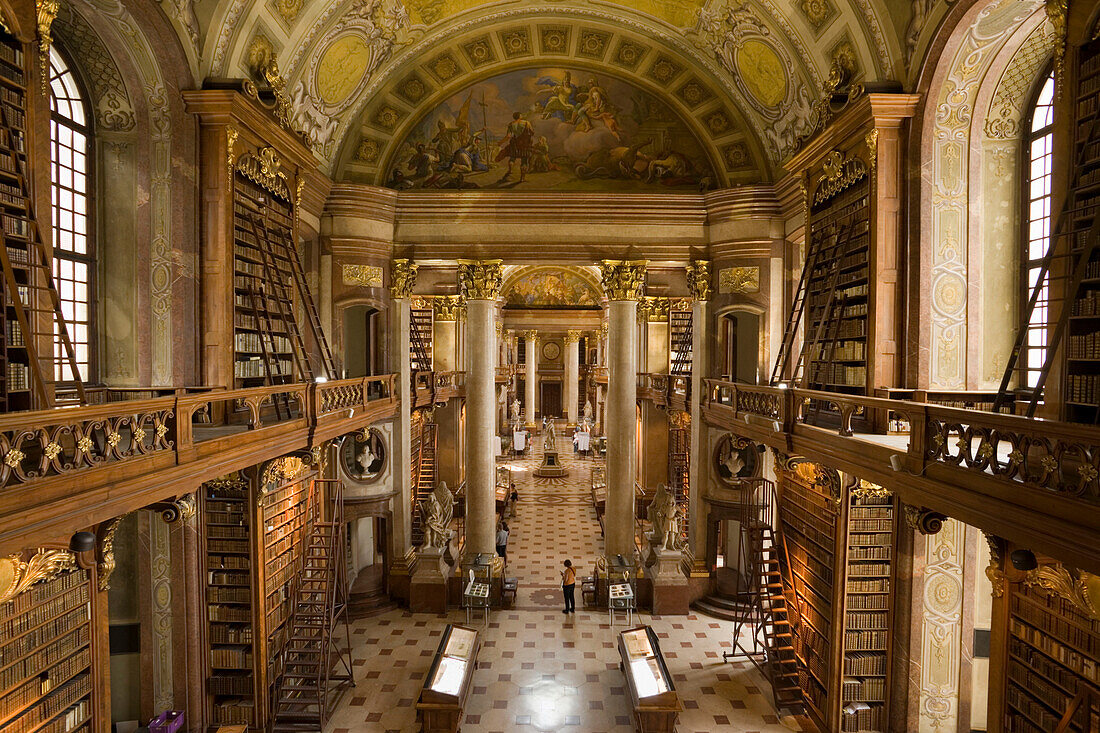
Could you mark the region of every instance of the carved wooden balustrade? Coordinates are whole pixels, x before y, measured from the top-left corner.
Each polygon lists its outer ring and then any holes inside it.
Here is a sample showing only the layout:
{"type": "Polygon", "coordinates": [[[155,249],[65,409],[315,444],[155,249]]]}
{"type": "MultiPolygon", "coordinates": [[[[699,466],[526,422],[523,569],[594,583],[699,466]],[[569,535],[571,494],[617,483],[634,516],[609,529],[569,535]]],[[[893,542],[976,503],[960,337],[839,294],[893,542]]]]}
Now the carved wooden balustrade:
{"type": "Polygon", "coordinates": [[[376,377],[231,390],[189,391],[172,396],[0,415],[0,554],[40,537],[58,537],[160,500],[192,491],[203,481],[357,430],[394,414],[398,403],[395,374],[376,377]]]}
{"type": "MultiPolygon", "coordinates": [[[[704,415],[710,424],[771,446],[784,453],[805,456],[899,492],[906,503],[927,507],[1015,541],[1094,570],[1100,568],[1100,553],[1094,552],[1100,525],[1100,428],[911,401],[705,380],[704,415]],[[829,411],[828,427],[819,425],[822,407],[829,411]],[[865,426],[887,426],[874,431],[865,426]]],[[[949,392],[935,397],[958,402],[949,392]]]]}
{"type": "Polygon", "coordinates": [[[457,371],[449,372],[418,372],[414,374],[413,384],[414,398],[414,409],[429,407],[445,403],[451,399],[465,396],[465,372],[457,371]]]}
{"type": "Polygon", "coordinates": [[[638,399],[649,400],[661,408],[683,411],[689,411],[690,376],[653,373],[638,373],[637,378],[637,387],[638,399]]]}

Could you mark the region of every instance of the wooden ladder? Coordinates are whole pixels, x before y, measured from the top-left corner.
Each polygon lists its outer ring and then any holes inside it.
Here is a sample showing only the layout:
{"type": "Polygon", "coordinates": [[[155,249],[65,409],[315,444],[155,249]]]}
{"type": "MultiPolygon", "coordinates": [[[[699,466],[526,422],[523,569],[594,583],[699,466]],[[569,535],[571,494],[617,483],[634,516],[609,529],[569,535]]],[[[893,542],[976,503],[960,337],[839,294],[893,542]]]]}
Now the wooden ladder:
{"type": "Polygon", "coordinates": [[[436,451],[437,435],[436,424],[425,420],[422,426],[414,489],[414,505],[412,535],[413,545],[418,546],[422,545],[424,534],[424,520],[420,509],[435,489],[436,477],[436,451]]]}
{"type": "MultiPolygon", "coordinates": [[[[289,375],[282,374],[282,368],[275,350],[274,327],[264,301],[264,293],[257,293],[254,285],[250,284],[248,288],[248,295],[259,332],[262,360],[265,371],[265,381],[268,385],[285,384],[290,382],[289,375]]],[[[284,417],[279,403],[282,402],[288,417],[290,409],[288,395],[282,394],[280,400],[278,394],[273,400],[277,418],[281,420],[284,417]]]]}
{"type": "MultiPolygon", "coordinates": [[[[809,281],[813,271],[817,266],[820,253],[824,249],[823,245],[812,246],[807,254],[807,260],[804,264],[788,316],[780,349],[769,383],[773,386],[785,380],[785,375],[788,368],[799,326],[801,322],[807,300],[809,281]]],[[[809,222],[806,222],[807,231],[809,231],[809,222]]]]}
{"type": "Polygon", "coordinates": [[[281,657],[281,668],[275,682],[270,730],[274,732],[305,731],[323,731],[337,694],[353,683],[350,635],[347,614],[348,593],[346,569],[346,526],[344,517],[342,484],[335,480],[318,479],[314,483],[314,493],[309,510],[313,517],[298,575],[292,591],[293,608],[288,623],[289,632],[281,657]],[[321,517],[318,486],[327,486],[330,517],[321,517]],[[340,641],[337,632],[342,623],[346,637],[340,641]]]}
{"type": "Polygon", "coordinates": [[[1070,703],[1053,733],[1069,733],[1079,731],[1083,733],[1100,730],[1100,695],[1083,683],[1078,692],[1070,703]]]}
{"type": "Polygon", "coordinates": [[[31,194],[24,156],[18,153],[17,135],[10,121],[7,106],[0,104],[0,123],[17,168],[15,173],[26,209],[25,216],[3,215],[2,238],[0,245],[0,263],[4,276],[4,289],[14,308],[27,353],[29,370],[41,407],[48,409],[55,406],[53,386],[56,382],[57,364],[67,363],[72,375],[80,404],[88,404],[75,353],[53,275],[53,258],[42,239],[41,230],[31,194]],[[27,246],[27,283],[19,282],[8,251],[8,241],[27,246]],[[39,347],[48,336],[49,349],[45,354],[40,353],[39,347]],[[56,355],[55,339],[60,341],[64,355],[56,355]]]}
{"type": "Polygon", "coordinates": [[[318,314],[313,297],[297,254],[297,249],[284,231],[277,231],[276,235],[284,250],[286,259],[290,261],[290,270],[304,311],[312,334],[317,345],[321,359],[321,370],[327,378],[335,378],[336,374],[333,357],[318,314]]]}
{"type": "Polygon", "coordinates": [[[775,708],[801,711],[804,703],[799,680],[799,667],[794,641],[798,619],[797,606],[792,589],[783,571],[785,566],[784,548],[776,539],[773,525],[774,485],[766,479],[759,479],[743,492],[740,523],[740,558],[745,560],[747,567],[738,569],[738,614],[734,628],[733,651],[723,653],[724,661],[740,657],[747,657],[771,683],[775,708]],[[746,627],[751,629],[749,645],[742,642],[741,633],[746,627]]]}

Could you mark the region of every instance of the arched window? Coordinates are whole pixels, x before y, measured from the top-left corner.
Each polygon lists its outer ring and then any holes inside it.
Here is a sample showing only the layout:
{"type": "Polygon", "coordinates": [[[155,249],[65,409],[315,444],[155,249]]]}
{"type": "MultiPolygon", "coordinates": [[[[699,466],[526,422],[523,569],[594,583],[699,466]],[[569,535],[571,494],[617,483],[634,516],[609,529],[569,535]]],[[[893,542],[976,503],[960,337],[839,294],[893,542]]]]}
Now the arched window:
{"type": "MultiPolygon", "coordinates": [[[[51,205],[54,257],[54,275],[81,379],[86,382],[95,380],[94,296],[95,284],[95,251],[91,228],[91,140],[84,95],[66,62],[55,48],[50,50],[51,158],[51,205]]],[[[59,340],[55,339],[56,378],[62,382],[73,382],[74,376],[59,340]]]]}
{"type": "Polygon", "coordinates": [[[1021,360],[1020,387],[1032,388],[1036,385],[1046,357],[1049,320],[1049,277],[1045,279],[1034,309],[1029,316],[1026,306],[1038,280],[1043,258],[1049,246],[1051,231],[1051,181],[1053,157],[1053,119],[1054,77],[1052,72],[1041,85],[1030,112],[1024,139],[1025,188],[1022,199],[1024,205],[1021,268],[1023,293],[1022,298],[1021,318],[1027,320],[1020,325],[1027,330],[1021,360]]]}

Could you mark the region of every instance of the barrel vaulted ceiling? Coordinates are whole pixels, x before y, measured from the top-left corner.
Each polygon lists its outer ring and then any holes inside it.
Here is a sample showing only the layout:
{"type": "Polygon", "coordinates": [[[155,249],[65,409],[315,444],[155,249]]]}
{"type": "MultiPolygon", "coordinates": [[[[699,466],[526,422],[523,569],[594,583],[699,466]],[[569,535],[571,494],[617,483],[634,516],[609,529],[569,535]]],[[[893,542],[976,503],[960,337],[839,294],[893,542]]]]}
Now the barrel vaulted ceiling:
{"type": "Polygon", "coordinates": [[[487,81],[518,70],[560,76],[562,68],[656,99],[693,135],[713,169],[714,187],[773,179],[811,118],[811,109],[834,60],[841,56],[854,68],[856,80],[907,80],[933,19],[951,0],[640,0],[617,2],[598,0],[558,0],[554,2],[479,0],[163,0],[161,6],[170,17],[189,53],[196,78],[253,76],[260,60],[275,53],[294,105],[297,124],[307,131],[324,169],[339,179],[383,184],[390,165],[404,155],[401,142],[441,104],[487,81]]]}

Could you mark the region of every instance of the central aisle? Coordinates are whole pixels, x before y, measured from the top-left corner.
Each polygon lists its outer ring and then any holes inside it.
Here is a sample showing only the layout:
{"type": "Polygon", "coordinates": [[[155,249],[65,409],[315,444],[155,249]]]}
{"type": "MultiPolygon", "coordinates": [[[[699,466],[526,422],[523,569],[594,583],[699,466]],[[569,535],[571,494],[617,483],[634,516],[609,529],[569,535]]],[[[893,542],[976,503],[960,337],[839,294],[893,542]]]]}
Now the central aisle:
{"type": "MultiPolygon", "coordinates": [[[[509,544],[509,574],[519,578],[520,588],[515,609],[493,612],[488,629],[476,624],[484,639],[462,730],[475,733],[571,731],[577,733],[629,733],[632,729],[629,697],[620,667],[615,635],[625,627],[610,628],[606,612],[584,610],[578,586],[576,615],[563,616],[559,571],[563,559],[570,557],[581,576],[590,574],[603,544],[589,492],[590,470],[598,461],[574,459],[569,436],[559,439],[559,454],[570,473],[565,479],[540,479],[531,474],[542,458],[541,440],[535,439],[531,458],[501,463],[512,467],[520,500],[509,544]]],[[[651,625],[659,636],[665,657],[685,709],[676,728],[679,733],[747,732],[780,733],[799,729],[796,719],[776,717],[767,683],[749,663],[722,663],[721,652],[731,647],[732,624],[702,616],[657,617],[640,613],[635,623],[651,625]]],[[[413,733],[420,729],[415,719],[415,703],[445,624],[466,622],[463,611],[453,610],[445,616],[417,615],[398,610],[352,623],[352,640],[356,687],[341,698],[326,733],[413,733]]]]}

